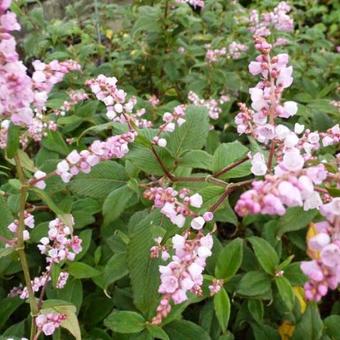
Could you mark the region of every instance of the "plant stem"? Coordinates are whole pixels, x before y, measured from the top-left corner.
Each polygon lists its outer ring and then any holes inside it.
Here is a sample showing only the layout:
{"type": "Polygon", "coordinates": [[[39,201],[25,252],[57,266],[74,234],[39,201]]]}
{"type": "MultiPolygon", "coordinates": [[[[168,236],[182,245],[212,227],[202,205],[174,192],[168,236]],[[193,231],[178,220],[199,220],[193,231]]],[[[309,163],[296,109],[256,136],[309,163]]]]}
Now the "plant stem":
{"type": "Polygon", "coordinates": [[[167,19],[168,15],[169,4],[169,0],[165,0],[164,16],[164,19],[167,19]]]}
{"type": "Polygon", "coordinates": [[[19,220],[17,232],[17,245],[16,249],[18,253],[20,260],[22,269],[24,274],[25,282],[29,296],[29,301],[32,319],[31,332],[31,339],[33,339],[36,332],[35,317],[38,312],[38,306],[34,294],[32,287],[31,280],[28,263],[25,251],[25,248],[23,236],[23,232],[25,228],[25,221],[24,223],[25,215],[24,216],[26,204],[27,194],[28,188],[20,161],[20,159],[18,155],[15,156],[16,167],[19,179],[21,183],[20,196],[20,203],[19,220]]]}
{"type": "Polygon", "coordinates": [[[151,148],[154,155],[156,159],[160,165],[165,175],[169,180],[173,181],[175,177],[170,173],[161,159],[158,154],[153,144],[152,146],[151,144],[151,148]]]}
{"type": "Polygon", "coordinates": [[[224,174],[241,164],[247,161],[249,158],[250,157],[246,156],[242,158],[241,159],[230,164],[221,170],[213,174],[214,177],[218,177],[224,174]]]}

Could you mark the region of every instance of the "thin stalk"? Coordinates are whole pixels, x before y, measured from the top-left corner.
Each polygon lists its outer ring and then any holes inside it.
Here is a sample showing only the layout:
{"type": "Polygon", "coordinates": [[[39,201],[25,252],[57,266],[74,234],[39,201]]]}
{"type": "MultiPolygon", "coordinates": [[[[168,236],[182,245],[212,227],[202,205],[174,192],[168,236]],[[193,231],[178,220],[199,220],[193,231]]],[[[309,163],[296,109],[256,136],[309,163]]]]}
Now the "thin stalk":
{"type": "Polygon", "coordinates": [[[161,159],[158,154],[153,144],[152,146],[151,144],[151,148],[154,155],[156,159],[160,165],[165,175],[169,180],[173,181],[175,177],[170,173],[161,159]]]}
{"type": "Polygon", "coordinates": [[[25,228],[24,218],[25,219],[24,213],[26,205],[27,193],[28,188],[26,182],[24,173],[21,165],[19,156],[17,154],[15,157],[16,167],[19,179],[21,183],[20,196],[20,203],[19,220],[17,232],[17,245],[16,249],[18,253],[20,260],[21,265],[24,275],[25,282],[27,289],[29,297],[29,301],[32,319],[31,332],[31,339],[33,339],[36,333],[35,317],[38,313],[38,306],[34,294],[32,287],[31,280],[28,263],[25,251],[25,248],[23,236],[23,232],[25,228]]]}
{"type": "Polygon", "coordinates": [[[100,31],[100,26],[98,6],[98,0],[94,0],[95,14],[96,30],[98,44],[102,44],[100,31]]]}
{"type": "Polygon", "coordinates": [[[241,164],[247,161],[249,158],[247,155],[239,160],[232,163],[227,166],[219,171],[213,174],[214,177],[219,177],[224,174],[241,164]]]}

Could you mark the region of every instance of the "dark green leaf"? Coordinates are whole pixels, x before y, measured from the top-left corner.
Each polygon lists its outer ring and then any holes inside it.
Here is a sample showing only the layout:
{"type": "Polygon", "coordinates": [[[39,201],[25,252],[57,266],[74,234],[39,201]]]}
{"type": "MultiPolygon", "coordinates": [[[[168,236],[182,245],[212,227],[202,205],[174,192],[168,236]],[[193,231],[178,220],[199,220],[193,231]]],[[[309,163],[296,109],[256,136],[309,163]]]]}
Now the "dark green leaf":
{"type": "Polygon", "coordinates": [[[223,287],[214,297],[214,304],[215,312],[221,328],[223,332],[228,328],[228,324],[230,315],[230,307],[231,309],[229,297],[227,293],[223,287]]]}
{"type": "Polygon", "coordinates": [[[274,275],[275,273],[276,267],[278,266],[279,262],[279,258],[276,252],[270,244],[265,240],[261,238],[255,236],[251,236],[249,240],[253,247],[256,257],[260,264],[266,273],[274,275]]]}
{"type": "Polygon", "coordinates": [[[236,273],[240,267],[242,263],[243,257],[243,239],[237,238],[226,245],[220,253],[218,257],[215,272],[216,278],[221,278],[225,280],[231,279],[236,273]]]}
{"type": "Polygon", "coordinates": [[[276,285],[282,300],[287,307],[290,311],[293,309],[295,301],[295,296],[291,285],[289,281],[284,277],[276,277],[275,280],[276,285]]]}
{"type": "Polygon", "coordinates": [[[104,321],[105,326],[118,333],[137,333],[142,331],[145,327],[145,321],[143,317],[139,314],[135,312],[125,311],[113,311],[104,321]]]}

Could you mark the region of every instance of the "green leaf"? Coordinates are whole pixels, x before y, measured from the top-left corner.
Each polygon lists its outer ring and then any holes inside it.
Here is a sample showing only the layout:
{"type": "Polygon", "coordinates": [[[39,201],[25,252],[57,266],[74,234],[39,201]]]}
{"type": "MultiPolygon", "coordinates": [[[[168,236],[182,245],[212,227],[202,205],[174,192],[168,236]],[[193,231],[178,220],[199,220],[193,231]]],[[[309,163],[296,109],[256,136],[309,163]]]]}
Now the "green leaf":
{"type": "Polygon", "coordinates": [[[13,253],[14,251],[14,249],[10,247],[6,248],[0,248],[0,258],[3,257],[5,257],[13,253]]]}
{"type": "Polygon", "coordinates": [[[118,253],[113,255],[107,263],[104,268],[103,273],[104,289],[105,289],[111,284],[128,274],[127,258],[127,254],[124,252],[120,253],[118,253]]]}
{"type": "Polygon", "coordinates": [[[47,204],[50,209],[68,226],[71,227],[73,226],[73,218],[71,214],[64,213],[64,211],[56,205],[56,204],[46,191],[36,188],[33,187],[29,189],[32,191],[47,204]]]}
{"type": "Polygon", "coordinates": [[[319,312],[318,307],[316,303],[309,303],[305,312],[302,316],[300,320],[297,324],[293,335],[291,340],[299,340],[304,339],[313,340],[317,340],[321,339],[323,324],[319,312]]]}
{"type": "Polygon", "coordinates": [[[111,161],[105,161],[107,162],[102,162],[94,167],[89,174],[79,174],[71,181],[70,185],[70,189],[75,193],[81,196],[85,196],[94,198],[99,199],[104,199],[109,193],[127,183],[128,179],[123,166],[115,162],[111,161]]]}
{"type": "Polygon", "coordinates": [[[107,224],[115,220],[122,214],[134,193],[127,185],[125,185],[112,191],[107,197],[104,202],[103,207],[104,223],[107,224]]]}
{"type": "Polygon", "coordinates": [[[270,244],[265,240],[259,237],[253,236],[249,238],[248,239],[252,245],[255,253],[255,255],[261,266],[264,270],[266,273],[274,275],[275,273],[276,267],[278,266],[279,262],[279,258],[276,252],[270,244]]]}
{"type": "Polygon", "coordinates": [[[314,219],[317,214],[317,210],[316,209],[305,211],[299,207],[288,208],[287,212],[279,221],[280,226],[278,230],[278,237],[281,237],[284,233],[299,230],[304,228],[314,219]]]}
{"type": "Polygon", "coordinates": [[[147,325],[147,330],[154,339],[169,340],[169,337],[165,331],[161,328],[157,326],[151,325],[147,325]]]}
{"type": "Polygon", "coordinates": [[[216,278],[227,280],[231,279],[236,273],[240,267],[242,263],[243,257],[243,239],[237,238],[226,245],[220,253],[218,257],[216,266],[215,270],[215,274],[216,278]]]}
{"type": "Polygon", "coordinates": [[[260,323],[263,319],[264,313],[264,309],[262,301],[257,299],[249,299],[247,305],[250,313],[255,320],[256,321],[260,323]]]}
{"type": "MultiPolygon", "coordinates": [[[[222,170],[223,168],[240,159],[245,156],[248,151],[248,147],[243,146],[240,142],[236,141],[234,142],[221,144],[216,150],[213,156],[212,170],[215,172],[222,170]]],[[[220,177],[223,178],[233,178],[242,177],[246,176],[250,174],[250,170],[249,163],[246,167],[242,164],[227,172],[220,177]]]]}
{"type": "Polygon", "coordinates": [[[17,151],[18,151],[20,142],[19,143],[20,135],[20,127],[11,123],[8,130],[7,141],[7,147],[6,149],[7,153],[7,157],[11,159],[12,158],[16,155],[17,151]]]}
{"type": "Polygon", "coordinates": [[[215,312],[221,328],[223,332],[228,328],[228,324],[230,315],[230,309],[231,309],[229,297],[227,293],[223,287],[214,297],[214,306],[215,312]]]}
{"type": "MultiPolygon", "coordinates": [[[[151,147],[147,147],[139,145],[134,145],[132,149],[128,154],[126,158],[132,162],[137,168],[149,174],[162,176],[164,173],[160,165],[156,159],[150,148],[151,147]]],[[[157,152],[159,156],[168,168],[172,160],[168,152],[162,148],[158,148],[157,152]]]]}
{"type": "Polygon", "coordinates": [[[245,274],[242,278],[239,284],[237,291],[239,295],[250,297],[257,297],[262,296],[268,294],[271,290],[271,277],[266,274],[262,272],[256,271],[250,271],[245,274]]]}
{"type": "Polygon", "coordinates": [[[153,316],[155,309],[159,302],[158,288],[159,286],[159,273],[158,266],[161,262],[159,260],[150,258],[150,249],[154,244],[152,229],[153,226],[161,226],[162,221],[166,221],[161,216],[160,211],[154,211],[139,222],[130,232],[130,241],[128,245],[128,264],[129,272],[133,294],[134,303],[139,310],[148,317],[153,316]]]}
{"type": "Polygon", "coordinates": [[[295,296],[291,285],[287,278],[283,277],[276,277],[275,279],[275,283],[277,287],[279,293],[282,300],[289,310],[290,311],[293,309],[295,301],[295,296]]]}
{"type": "Polygon", "coordinates": [[[80,232],[79,236],[82,241],[82,251],[78,254],[76,256],[75,260],[78,261],[82,258],[84,257],[84,256],[87,252],[90,246],[92,237],[92,231],[91,229],[87,229],[80,232]]]}
{"type": "Polygon", "coordinates": [[[2,328],[8,319],[15,311],[18,307],[24,303],[24,301],[17,297],[15,298],[11,297],[7,297],[0,300],[0,306],[1,304],[0,313],[0,329],[2,328]]]}
{"type": "Polygon", "coordinates": [[[340,315],[331,315],[324,319],[324,326],[325,326],[324,330],[327,335],[331,337],[331,339],[338,340],[340,339],[339,327],[340,321],[340,315]]]}
{"type": "Polygon", "coordinates": [[[186,150],[200,149],[206,144],[209,128],[209,124],[207,110],[206,108],[192,106],[188,106],[186,110],[186,114],[185,118],[186,122],[175,130],[168,138],[167,150],[169,150],[173,157],[177,158],[183,154],[186,150]]]}
{"type": "Polygon", "coordinates": [[[185,320],[177,320],[179,321],[174,321],[165,326],[164,329],[169,336],[170,340],[181,339],[186,339],[205,340],[209,340],[211,339],[208,333],[202,328],[198,325],[192,322],[185,320]]]}
{"type": "Polygon", "coordinates": [[[100,275],[100,272],[94,268],[84,263],[80,262],[71,262],[73,263],[69,263],[69,268],[68,270],[70,274],[74,277],[78,279],[89,278],[94,277],[100,275]]]}
{"type": "Polygon", "coordinates": [[[113,311],[104,321],[105,326],[117,333],[126,333],[124,334],[133,333],[138,333],[142,331],[145,327],[145,321],[143,317],[139,314],[135,312],[125,311],[113,311]]]}
{"type": "Polygon", "coordinates": [[[60,132],[56,131],[48,131],[48,136],[44,137],[41,143],[47,149],[51,151],[54,151],[64,156],[66,156],[69,152],[69,148],[65,141],[64,140],[60,132]]]}
{"type": "Polygon", "coordinates": [[[212,156],[208,153],[206,151],[200,150],[193,150],[184,154],[181,158],[178,163],[178,165],[184,167],[201,169],[210,170],[212,162],[212,156]]]}

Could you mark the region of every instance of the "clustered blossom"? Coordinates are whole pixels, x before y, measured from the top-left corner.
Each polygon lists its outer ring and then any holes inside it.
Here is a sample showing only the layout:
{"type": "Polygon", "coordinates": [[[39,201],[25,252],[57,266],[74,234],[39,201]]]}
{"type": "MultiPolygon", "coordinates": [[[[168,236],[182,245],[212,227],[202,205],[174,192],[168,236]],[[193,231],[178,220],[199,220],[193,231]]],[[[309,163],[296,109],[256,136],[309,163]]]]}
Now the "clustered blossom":
{"type": "Polygon", "coordinates": [[[188,95],[188,98],[190,102],[196,106],[201,106],[207,108],[209,117],[214,120],[217,120],[222,112],[222,110],[220,106],[229,101],[229,97],[226,95],[222,95],[218,100],[212,99],[210,99],[206,100],[199,97],[195,92],[191,91],[190,91],[188,95]]]}
{"type": "Polygon", "coordinates": [[[233,59],[236,60],[241,58],[242,54],[248,50],[248,46],[244,45],[244,44],[233,41],[228,47],[228,54],[232,60],[233,59]]]}
{"type": "Polygon", "coordinates": [[[160,101],[160,100],[156,95],[152,95],[148,100],[148,102],[149,102],[151,106],[155,107],[159,105],[160,101]]]}
{"type": "Polygon", "coordinates": [[[16,15],[8,10],[11,0],[6,1],[1,1],[0,14],[0,117],[2,118],[0,136],[0,148],[4,149],[6,144],[5,140],[10,121],[15,124],[26,127],[27,131],[21,137],[20,141],[22,146],[26,146],[30,137],[35,141],[40,141],[46,133],[46,130],[56,131],[56,124],[47,120],[42,114],[45,109],[45,105],[49,93],[54,85],[63,80],[66,73],[80,69],[80,65],[71,60],[62,62],[55,61],[45,64],[40,61],[34,61],[32,66],[36,69],[31,78],[27,75],[27,69],[19,59],[19,55],[16,51],[16,41],[10,32],[20,30],[21,28],[17,21],[16,15]]]}
{"type": "Polygon", "coordinates": [[[265,144],[277,137],[274,123],[274,119],[278,117],[283,118],[288,118],[296,114],[298,108],[296,102],[291,101],[287,101],[282,104],[280,103],[283,90],[291,85],[293,81],[292,74],[293,70],[292,66],[288,66],[289,58],[287,54],[280,54],[272,58],[269,54],[273,46],[263,38],[255,37],[255,47],[262,53],[256,59],[249,64],[249,70],[252,75],[261,75],[262,79],[255,87],[248,89],[252,99],[251,109],[247,108],[245,104],[240,104],[240,111],[235,119],[237,130],[240,134],[246,133],[251,134],[260,142],[265,144]]]}
{"type": "Polygon", "coordinates": [[[107,77],[104,75],[99,75],[97,78],[88,80],[86,83],[94,94],[98,100],[102,101],[105,105],[107,110],[106,114],[107,118],[113,121],[123,123],[128,123],[132,120],[134,124],[140,127],[151,127],[151,122],[141,118],[146,112],[145,109],[138,110],[134,115],[133,110],[137,102],[136,97],[127,98],[127,94],[124,90],[117,88],[117,79],[114,77],[107,77]]]}
{"type": "Polygon", "coordinates": [[[208,286],[210,293],[211,297],[212,296],[218,293],[221,289],[223,287],[224,281],[223,279],[217,279],[215,277],[212,281],[212,283],[208,286]]]}
{"type": "Polygon", "coordinates": [[[290,5],[286,2],[282,1],[276,6],[272,12],[267,12],[260,15],[257,10],[252,10],[249,19],[249,28],[252,33],[257,36],[266,36],[270,35],[272,26],[278,31],[287,32],[293,31],[294,27],[294,23],[292,18],[288,14],[291,10],[290,5]]]}
{"type": "MultiPolygon", "coordinates": [[[[30,228],[28,229],[33,229],[35,226],[35,220],[33,215],[26,211],[24,211],[24,226],[30,228]]],[[[15,236],[17,233],[17,232],[19,225],[19,220],[17,219],[7,226],[8,230],[12,232],[15,236]]],[[[23,240],[26,241],[30,239],[30,235],[28,230],[24,229],[26,230],[23,230],[23,240]]],[[[11,242],[10,244],[7,244],[7,246],[12,246],[16,241],[16,236],[11,242]]]]}
{"type": "Polygon", "coordinates": [[[73,150],[66,158],[58,163],[56,172],[66,184],[76,175],[81,172],[84,173],[89,173],[93,166],[97,165],[99,162],[116,158],[121,158],[125,156],[129,150],[128,144],[134,141],[136,135],[135,132],[128,132],[123,134],[110,137],[105,141],[95,140],[90,146],[88,150],[83,150],[79,152],[77,150],[73,150]]]}
{"type": "MultiPolygon", "coordinates": [[[[65,261],[73,261],[76,255],[82,251],[82,240],[77,236],[72,235],[71,228],[67,226],[58,218],[49,222],[49,226],[48,237],[41,238],[38,248],[42,254],[46,255],[46,259],[47,265],[44,272],[39,276],[35,277],[31,282],[32,288],[34,292],[38,292],[43,287],[51,280],[51,275],[52,265],[61,263],[65,261]]],[[[18,296],[22,299],[27,299],[29,295],[27,287],[18,286],[12,289],[9,295],[12,296],[18,296]]],[[[55,288],[62,289],[67,282],[69,274],[65,272],[60,272],[55,288]]],[[[30,214],[24,219],[31,222],[24,222],[31,225],[32,225],[32,218],[30,214]]]]}
{"type": "Polygon", "coordinates": [[[224,47],[220,49],[212,49],[211,50],[210,45],[205,46],[208,48],[205,57],[206,61],[211,64],[218,62],[221,58],[222,57],[227,55],[227,49],[224,47]]]}
{"type": "Polygon", "coordinates": [[[32,88],[32,79],[26,74],[27,69],[19,59],[16,49],[16,43],[15,39],[11,34],[12,31],[19,31],[21,28],[17,21],[16,15],[8,10],[12,1],[1,1],[0,12],[0,98],[0,116],[7,117],[14,123],[28,125],[32,122],[33,112],[30,106],[33,101],[34,96],[32,88]]]}
{"type": "Polygon", "coordinates": [[[308,234],[312,234],[308,240],[308,253],[312,260],[310,261],[303,261],[301,264],[301,269],[308,278],[308,282],[304,286],[306,299],[311,300],[320,301],[322,297],[326,295],[329,289],[333,290],[337,288],[340,283],[340,198],[334,198],[331,202],[322,206],[320,210],[326,216],[327,220],[311,226],[308,234]]]}
{"type": "Polygon", "coordinates": [[[285,153],[284,161],[276,167],[274,175],[266,175],[264,181],[253,181],[252,188],[241,195],[235,207],[235,211],[241,216],[245,216],[248,214],[254,214],[285,215],[287,207],[293,207],[300,206],[307,210],[317,208],[323,203],[319,193],[316,190],[315,186],[321,184],[327,177],[328,173],[322,164],[304,169],[303,170],[304,161],[301,155],[295,152],[285,153]]]}
{"type": "Polygon", "coordinates": [[[76,255],[80,253],[82,249],[82,240],[77,236],[72,235],[71,227],[65,225],[59,218],[57,218],[49,222],[49,226],[48,237],[43,237],[40,241],[38,248],[42,254],[45,254],[47,263],[51,264],[55,263],[59,263],[66,260],[73,261],[76,255]]]}
{"type": "Polygon", "coordinates": [[[40,314],[36,317],[35,321],[39,332],[43,332],[46,336],[48,336],[52,335],[55,331],[55,330],[61,326],[62,322],[66,320],[66,315],[61,313],[52,312],[50,313],[40,314]]]}
{"type": "Polygon", "coordinates": [[[69,97],[69,100],[64,101],[63,105],[59,108],[61,109],[54,110],[54,114],[58,116],[65,116],[67,111],[69,111],[77,104],[88,99],[89,97],[87,93],[86,93],[82,90],[72,90],[68,93],[69,97]]]}
{"type": "Polygon", "coordinates": [[[34,104],[37,109],[43,109],[48,97],[48,95],[51,91],[54,85],[60,82],[64,79],[65,75],[73,71],[80,71],[81,67],[78,63],[72,60],[60,61],[54,60],[47,64],[39,60],[35,60],[32,64],[35,70],[33,73],[32,78],[33,83],[32,84],[34,92],[34,104]]]}
{"type": "MultiPolygon", "coordinates": [[[[195,214],[190,207],[199,208],[202,206],[203,202],[201,195],[197,194],[191,195],[188,189],[182,189],[178,192],[170,187],[166,188],[158,187],[153,187],[144,191],[144,197],[149,200],[152,200],[155,208],[161,209],[161,213],[171,220],[171,222],[181,228],[183,227],[188,216],[195,216],[195,214]]],[[[201,229],[204,223],[204,219],[201,228],[197,225],[194,229],[201,229]]]]}
{"type": "Polygon", "coordinates": [[[174,108],[173,113],[167,112],[164,113],[163,118],[164,123],[160,126],[157,134],[153,139],[153,143],[161,147],[166,147],[167,143],[166,139],[165,138],[161,138],[160,136],[163,132],[167,132],[169,133],[173,132],[176,128],[176,126],[180,126],[185,123],[185,119],[186,109],[185,105],[179,105],[174,108]]]}
{"type": "Polygon", "coordinates": [[[187,3],[192,6],[196,8],[196,7],[203,8],[205,4],[204,1],[205,0],[176,0],[177,3],[187,3]]]}
{"type": "Polygon", "coordinates": [[[191,292],[197,295],[201,295],[202,291],[203,277],[202,273],[205,267],[207,257],[211,256],[211,251],[213,244],[213,237],[209,234],[205,235],[198,233],[193,239],[189,239],[191,233],[187,232],[184,236],[176,235],[172,238],[172,244],[175,254],[172,256],[171,261],[168,265],[158,267],[161,274],[161,283],[158,291],[162,294],[161,300],[157,310],[157,314],[152,320],[152,324],[160,324],[165,317],[171,312],[171,300],[175,304],[180,304],[188,299],[187,293],[191,292]]]}

